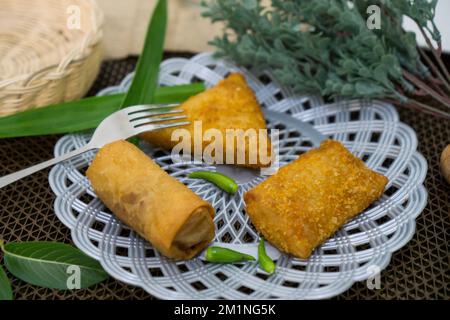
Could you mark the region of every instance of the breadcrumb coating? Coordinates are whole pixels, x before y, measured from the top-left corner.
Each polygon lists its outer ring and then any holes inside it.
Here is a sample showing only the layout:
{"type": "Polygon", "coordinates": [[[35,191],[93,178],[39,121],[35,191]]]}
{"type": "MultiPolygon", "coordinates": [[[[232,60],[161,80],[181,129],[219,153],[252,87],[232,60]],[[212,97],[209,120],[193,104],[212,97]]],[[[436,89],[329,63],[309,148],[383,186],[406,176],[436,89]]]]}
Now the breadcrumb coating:
{"type": "MultiPolygon", "coordinates": [[[[202,121],[202,128],[203,132],[209,129],[216,129],[220,131],[225,138],[227,129],[243,129],[241,130],[255,129],[257,133],[259,129],[266,129],[266,123],[258,102],[253,92],[247,83],[243,75],[236,73],[231,73],[226,79],[219,81],[217,85],[201,93],[190,98],[179,107],[184,110],[190,124],[182,127],[170,128],[142,134],[140,137],[154,145],[170,150],[179,142],[171,140],[172,132],[178,128],[182,128],[186,129],[190,132],[192,139],[191,145],[194,146],[194,121],[202,121]]],[[[259,154],[259,138],[258,145],[253,149],[249,148],[249,142],[247,138],[245,144],[239,150],[245,153],[245,162],[241,166],[253,168],[257,168],[270,166],[270,161],[266,163],[265,159],[262,159],[259,154]],[[251,163],[249,155],[251,151],[256,161],[251,163]]],[[[234,152],[234,158],[233,163],[228,164],[237,164],[237,139],[233,145],[227,145],[224,141],[222,151],[224,163],[227,152],[228,153],[234,152]]],[[[264,136],[267,141],[267,154],[270,159],[271,153],[271,146],[270,139],[267,134],[264,136]]],[[[205,141],[200,137],[203,151],[212,141],[205,141]]]]}
{"type": "Polygon", "coordinates": [[[307,152],[291,163],[279,169],[277,173],[247,192],[244,197],[246,205],[246,210],[253,224],[265,238],[281,250],[300,258],[308,258],[314,249],[333,234],[347,221],[365,209],[381,196],[388,181],[386,177],[371,170],[365,166],[364,162],[353,155],[338,141],[326,140],[317,148],[307,152]]]}

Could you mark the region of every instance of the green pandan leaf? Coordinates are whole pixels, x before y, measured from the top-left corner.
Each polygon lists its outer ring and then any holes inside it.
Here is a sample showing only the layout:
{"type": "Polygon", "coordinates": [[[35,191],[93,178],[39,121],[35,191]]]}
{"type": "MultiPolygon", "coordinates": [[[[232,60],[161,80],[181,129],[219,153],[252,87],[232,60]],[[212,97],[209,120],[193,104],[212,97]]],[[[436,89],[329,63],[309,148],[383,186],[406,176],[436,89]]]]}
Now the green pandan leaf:
{"type": "MultiPolygon", "coordinates": [[[[120,109],[120,104],[126,95],[121,93],[112,95],[91,97],[83,99],[30,110],[9,116],[0,118],[0,138],[20,137],[55,134],[70,133],[96,128],[102,120],[114,112],[120,109]]],[[[195,83],[191,84],[181,85],[166,87],[158,87],[155,93],[154,103],[179,103],[183,102],[190,97],[205,90],[204,84],[200,83],[195,83]]]]}
{"type": "Polygon", "coordinates": [[[167,5],[166,0],[159,0],[153,13],[147,32],[143,50],[138,62],[133,80],[131,86],[126,95],[122,103],[122,107],[126,107],[136,105],[154,102],[154,96],[157,85],[160,64],[162,59],[167,20],[167,5]]]}
{"type": "Polygon", "coordinates": [[[76,289],[88,287],[103,281],[108,278],[108,275],[97,261],[89,257],[76,248],[67,244],[55,242],[38,242],[14,242],[6,244],[2,247],[4,254],[4,262],[7,269],[16,277],[28,283],[35,285],[50,288],[63,289],[76,289]]]}
{"type": "Polygon", "coordinates": [[[11,286],[8,278],[5,272],[1,266],[0,267],[0,301],[3,300],[12,300],[13,298],[13,296],[11,286]]]}

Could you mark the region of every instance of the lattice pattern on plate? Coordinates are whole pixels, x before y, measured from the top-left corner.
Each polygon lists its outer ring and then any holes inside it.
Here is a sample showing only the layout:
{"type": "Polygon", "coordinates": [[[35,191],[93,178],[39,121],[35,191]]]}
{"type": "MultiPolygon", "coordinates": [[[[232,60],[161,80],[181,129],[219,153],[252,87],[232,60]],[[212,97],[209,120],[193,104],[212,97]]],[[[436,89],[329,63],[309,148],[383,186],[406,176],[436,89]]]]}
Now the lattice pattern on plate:
{"type": "MultiPolygon", "coordinates": [[[[425,206],[427,194],[422,184],[427,168],[426,160],[416,151],[417,141],[414,131],[400,122],[394,107],[380,102],[354,101],[324,105],[320,98],[294,95],[290,90],[278,86],[268,73],[254,72],[239,68],[225,61],[214,60],[210,54],[201,54],[189,59],[169,59],[161,65],[160,82],[164,86],[200,80],[211,86],[233,70],[245,74],[259,101],[266,108],[285,113],[313,125],[325,135],[341,141],[355,154],[366,162],[369,167],[387,176],[390,181],[382,198],[346,225],[314,252],[309,260],[300,260],[284,254],[277,262],[277,272],[269,277],[253,263],[230,265],[210,264],[199,259],[177,262],[164,258],[147,243],[114,217],[96,197],[84,173],[93,156],[92,152],[53,168],[49,177],[50,184],[56,195],[55,210],[60,220],[71,229],[74,243],[83,251],[101,262],[106,271],[119,280],[141,287],[155,296],[166,299],[270,299],[274,298],[295,299],[325,298],[339,294],[351,286],[354,281],[367,279],[376,270],[386,268],[392,252],[403,246],[413,235],[415,228],[415,218],[425,206]]],[[[240,185],[238,194],[231,196],[204,182],[185,177],[198,166],[192,163],[172,164],[167,152],[143,144],[142,148],[166,170],[212,204],[216,210],[216,241],[244,243],[257,241],[257,234],[245,213],[242,195],[246,191],[264,178],[257,176],[240,185]]],[[[279,149],[281,164],[294,160],[296,156],[312,147],[308,138],[282,124],[269,122],[268,127],[280,129],[279,149]]],[[[89,134],[64,135],[55,146],[55,155],[59,155],[86,144],[89,134]]],[[[99,93],[103,95],[127,90],[133,75],[128,75],[120,86],[109,88],[99,93]]]]}

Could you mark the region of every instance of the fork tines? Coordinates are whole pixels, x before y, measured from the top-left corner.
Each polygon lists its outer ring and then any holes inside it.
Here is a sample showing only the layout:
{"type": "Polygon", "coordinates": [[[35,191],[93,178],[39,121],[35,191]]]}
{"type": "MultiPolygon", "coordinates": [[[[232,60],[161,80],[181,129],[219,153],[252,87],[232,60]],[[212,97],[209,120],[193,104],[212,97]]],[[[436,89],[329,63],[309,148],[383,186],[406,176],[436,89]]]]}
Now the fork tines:
{"type": "Polygon", "coordinates": [[[130,115],[141,112],[145,111],[149,111],[157,109],[164,109],[175,108],[179,106],[181,104],[175,103],[171,103],[169,104],[158,104],[140,105],[132,106],[125,109],[126,110],[128,115],[130,115]]]}
{"type": "Polygon", "coordinates": [[[130,107],[125,109],[129,120],[131,124],[134,128],[137,128],[152,124],[152,128],[149,128],[149,130],[153,130],[172,127],[185,125],[190,123],[188,122],[173,122],[163,123],[169,121],[182,119],[186,119],[186,115],[166,116],[164,115],[176,114],[184,112],[182,109],[172,110],[180,105],[178,104],[153,104],[151,105],[139,105],[130,107]]]}

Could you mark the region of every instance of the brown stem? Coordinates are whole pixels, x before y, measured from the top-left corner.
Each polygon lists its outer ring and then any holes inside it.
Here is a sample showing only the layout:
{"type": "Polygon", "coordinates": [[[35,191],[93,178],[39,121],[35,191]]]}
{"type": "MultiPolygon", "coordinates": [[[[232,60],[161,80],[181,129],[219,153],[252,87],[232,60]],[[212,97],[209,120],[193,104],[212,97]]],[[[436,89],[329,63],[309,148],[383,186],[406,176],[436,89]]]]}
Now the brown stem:
{"type": "Polygon", "coordinates": [[[402,87],[398,84],[396,86],[396,91],[400,93],[402,96],[406,96],[406,95],[402,87]]]}
{"type": "Polygon", "coordinates": [[[428,96],[429,94],[425,91],[422,89],[417,89],[417,88],[413,90],[409,90],[408,93],[405,93],[405,92],[401,86],[397,86],[395,90],[404,96],[407,96],[407,94],[410,94],[414,96],[428,96]]]}
{"type": "Polygon", "coordinates": [[[450,113],[443,111],[440,110],[434,107],[428,105],[416,100],[408,98],[407,102],[403,103],[399,101],[394,98],[384,98],[383,100],[394,104],[400,106],[404,107],[407,106],[411,108],[412,109],[438,117],[450,120],[450,113]]]}
{"type": "Polygon", "coordinates": [[[436,60],[441,68],[448,82],[449,81],[450,83],[450,75],[441,58],[438,51],[434,47],[431,42],[431,40],[426,33],[422,26],[421,26],[417,23],[422,34],[428,46],[432,52],[433,55],[436,60]]]}
{"type": "Polygon", "coordinates": [[[443,84],[441,80],[433,77],[431,76],[429,77],[425,80],[429,80],[432,83],[438,86],[442,85],[443,84]]]}
{"type": "Polygon", "coordinates": [[[435,90],[437,92],[442,96],[446,96],[446,94],[439,85],[440,80],[433,78],[430,78],[426,80],[429,80],[432,86],[435,90]],[[433,81],[433,80],[437,80],[438,81],[433,81]]]}
{"type": "Polygon", "coordinates": [[[412,95],[419,96],[423,96],[421,97],[428,95],[428,93],[422,89],[418,90],[414,90],[413,92],[411,92],[412,95]]]}
{"type": "Polygon", "coordinates": [[[428,86],[422,81],[417,77],[405,70],[403,70],[403,76],[417,87],[425,91],[426,92],[438,101],[450,108],[450,98],[445,96],[442,96],[428,86]]]}
{"type": "Polygon", "coordinates": [[[442,83],[447,89],[450,93],[450,85],[446,80],[439,69],[436,66],[431,60],[428,55],[424,52],[422,48],[418,47],[418,49],[420,53],[427,63],[427,64],[433,71],[436,76],[440,79],[442,83]]]}
{"type": "Polygon", "coordinates": [[[446,112],[430,106],[419,101],[412,99],[408,100],[408,105],[412,106],[415,109],[425,113],[439,117],[441,117],[445,119],[450,120],[450,113],[446,112]]]}

